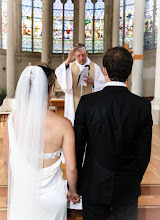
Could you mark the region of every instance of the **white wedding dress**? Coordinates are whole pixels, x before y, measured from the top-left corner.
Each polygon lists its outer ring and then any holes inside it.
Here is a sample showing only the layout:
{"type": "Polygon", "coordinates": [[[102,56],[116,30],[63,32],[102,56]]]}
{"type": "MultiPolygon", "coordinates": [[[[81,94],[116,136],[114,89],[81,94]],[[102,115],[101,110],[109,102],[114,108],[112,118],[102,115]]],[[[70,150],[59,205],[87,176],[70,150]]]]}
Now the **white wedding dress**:
{"type": "MultiPolygon", "coordinates": [[[[56,158],[54,157],[58,155],[60,157],[57,162],[48,167],[43,168],[41,174],[42,175],[41,182],[40,191],[38,189],[40,201],[38,209],[40,213],[39,215],[40,217],[39,219],[33,218],[35,220],[67,220],[67,207],[66,186],[66,182],[63,178],[63,173],[61,167],[61,156],[62,148],[56,152],[44,154],[42,159],[56,158]]],[[[15,178],[14,186],[12,190],[11,196],[13,196],[14,200],[12,204],[12,210],[11,215],[7,215],[9,220],[24,220],[19,218],[21,210],[20,209],[20,204],[16,201],[16,197],[18,200],[18,194],[14,196],[14,188],[17,193],[19,185],[18,180],[22,180],[25,175],[25,171],[21,169],[21,157],[20,153],[16,148],[16,140],[14,128],[13,123],[13,113],[9,114],[8,123],[9,138],[10,156],[10,168],[13,176],[19,175],[19,177],[15,178]]],[[[28,164],[28,169],[32,171],[28,164]]],[[[27,215],[27,207],[25,207],[27,215]]],[[[22,202],[23,204],[23,197],[22,202]]]]}

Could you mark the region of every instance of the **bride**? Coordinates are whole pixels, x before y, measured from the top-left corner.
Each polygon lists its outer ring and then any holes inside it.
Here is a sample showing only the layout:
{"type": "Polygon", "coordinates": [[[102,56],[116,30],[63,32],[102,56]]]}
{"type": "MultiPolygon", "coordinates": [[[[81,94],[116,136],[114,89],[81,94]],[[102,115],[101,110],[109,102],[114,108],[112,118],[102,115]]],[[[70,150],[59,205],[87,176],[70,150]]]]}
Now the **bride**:
{"type": "Polygon", "coordinates": [[[40,63],[36,66],[29,66],[25,68],[21,75],[17,85],[15,99],[16,97],[16,109],[9,116],[5,126],[3,143],[4,147],[4,162],[5,168],[8,173],[8,220],[67,220],[67,197],[74,203],[79,202],[79,197],[76,190],[77,178],[77,174],[75,154],[75,142],[73,129],[69,120],[57,115],[48,108],[50,99],[53,93],[55,80],[55,76],[53,71],[49,66],[44,63],[40,63]],[[66,195],[66,188],[61,167],[61,153],[63,151],[66,163],[66,172],[69,189],[67,196],[66,195]]]}

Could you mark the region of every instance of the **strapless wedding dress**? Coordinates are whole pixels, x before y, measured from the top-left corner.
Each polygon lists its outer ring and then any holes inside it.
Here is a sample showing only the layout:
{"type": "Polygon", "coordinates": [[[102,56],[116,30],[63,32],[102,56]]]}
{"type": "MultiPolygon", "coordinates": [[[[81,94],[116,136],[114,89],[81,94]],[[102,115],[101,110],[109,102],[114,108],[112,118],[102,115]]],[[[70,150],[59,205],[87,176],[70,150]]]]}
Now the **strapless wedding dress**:
{"type": "MultiPolygon", "coordinates": [[[[49,167],[43,168],[42,175],[42,183],[40,201],[41,201],[42,215],[44,216],[44,220],[66,220],[67,218],[67,206],[66,187],[66,181],[64,181],[62,174],[63,176],[63,174],[61,166],[61,157],[57,162],[50,166],[49,167]]],[[[56,155],[60,153],[60,150],[50,155],[52,158],[56,155]]]]}
{"type": "MultiPolygon", "coordinates": [[[[60,157],[57,162],[48,167],[43,168],[42,171],[42,178],[40,190],[37,191],[40,192],[40,197],[39,195],[40,201],[40,216],[41,216],[40,220],[65,220],[67,219],[67,207],[66,186],[66,182],[63,178],[63,174],[61,166],[61,155],[62,149],[61,149],[56,152],[52,153],[44,153],[43,158],[45,159],[54,158],[58,155],[60,157]]],[[[9,141],[11,156],[10,160],[12,171],[16,173],[17,169],[20,169],[20,166],[15,169],[14,164],[14,160],[18,159],[18,153],[15,148],[16,148],[14,131],[13,124],[13,114],[10,114],[8,120],[9,141]],[[13,168],[12,166],[13,163],[13,168]]],[[[13,217],[16,213],[16,211],[19,212],[19,210],[17,206],[15,206],[13,215],[8,218],[10,220],[18,220],[13,217]]],[[[21,176],[22,179],[24,174],[25,176],[25,171],[18,171],[21,172],[22,178],[21,176]]],[[[39,220],[40,219],[33,219],[35,220],[39,220]]],[[[22,201],[23,203],[23,199],[22,197],[22,201]]],[[[26,210],[27,212],[27,208],[26,206],[26,210]]]]}

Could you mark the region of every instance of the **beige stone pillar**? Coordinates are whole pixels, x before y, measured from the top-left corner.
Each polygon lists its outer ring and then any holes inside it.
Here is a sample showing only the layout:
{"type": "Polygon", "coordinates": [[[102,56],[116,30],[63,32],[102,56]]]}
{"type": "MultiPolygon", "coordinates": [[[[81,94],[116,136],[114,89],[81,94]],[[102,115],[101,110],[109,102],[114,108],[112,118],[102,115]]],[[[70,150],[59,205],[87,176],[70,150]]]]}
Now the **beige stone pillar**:
{"type": "Polygon", "coordinates": [[[47,63],[48,65],[49,61],[49,10],[50,12],[49,7],[49,0],[42,0],[42,48],[41,61],[47,63]]]}
{"type": "Polygon", "coordinates": [[[112,47],[120,46],[119,45],[119,23],[120,7],[120,0],[113,0],[113,17],[112,32],[112,47]]]}
{"type": "Polygon", "coordinates": [[[6,67],[7,73],[6,80],[7,96],[4,100],[2,106],[0,107],[0,111],[3,112],[9,112],[13,110],[14,110],[15,104],[14,96],[15,94],[15,66],[14,47],[14,9],[15,3],[14,5],[15,0],[7,0],[7,52],[6,59],[7,69],[6,67]]]}
{"type": "Polygon", "coordinates": [[[83,43],[84,45],[85,41],[85,0],[79,0],[79,43],[83,43]]]}
{"type": "MultiPolygon", "coordinates": [[[[155,79],[155,83],[154,98],[152,102],[152,109],[153,123],[156,124],[160,125],[160,14],[159,12],[158,25],[158,30],[157,43],[156,60],[156,70],[155,79]]],[[[160,7],[160,2],[159,5],[160,7]]]]}
{"type": "MultiPolygon", "coordinates": [[[[140,0],[142,1],[136,0],[135,1],[135,8],[134,23],[133,42],[133,52],[135,56],[135,57],[139,57],[135,55],[141,55],[143,54],[144,36],[144,14],[145,4],[145,0],[140,0]]],[[[132,72],[132,80],[131,91],[135,94],[141,96],[142,96],[142,83],[143,65],[143,59],[136,58],[134,62],[132,72]]]]}
{"type": "Polygon", "coordinates": [[[7,58],[7,78],[6,76],[7,82],[7,98],[12,98],[14,97],[15,89],[15,65],[14,48],[14,4],[15,0],[7,0],[7,58]]]}

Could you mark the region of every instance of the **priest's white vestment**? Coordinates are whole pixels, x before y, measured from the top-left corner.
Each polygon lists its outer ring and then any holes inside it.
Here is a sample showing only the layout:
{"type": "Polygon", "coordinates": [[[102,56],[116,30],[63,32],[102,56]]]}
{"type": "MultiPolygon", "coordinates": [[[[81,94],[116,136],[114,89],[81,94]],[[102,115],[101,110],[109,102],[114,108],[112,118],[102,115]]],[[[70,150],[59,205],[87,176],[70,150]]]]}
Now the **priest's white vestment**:
{"type": "MultiPolygon", "coordinates": [[[[64,116],[69,119],[72,123],[72,125],[74,124],[75,112],[73,94],[73,79],[71,69],[72,62],[71,65],[70,63],[68,68],[67,69],[64,61],[60,66],[56,68],[55,73],[56,75],[61,88],[65,94],[65,103],[64,116]]],[[[94,63],[94,70],[95,68],[94,77],[94,88],[92,88],[92,92],[96,92],[102,90],[105,84],[105,79],[103,74],[100,68],[97,64],[94,63]]],[[[86,65],[90,65],[91,62],[89,58],[87,56],[87,60],[85,64],[83,65],[79,64],[76,60],[76,64],[79,66],[80,72],[84,69],[86,65]]]]}

